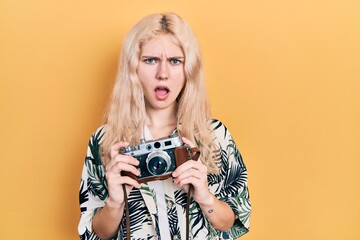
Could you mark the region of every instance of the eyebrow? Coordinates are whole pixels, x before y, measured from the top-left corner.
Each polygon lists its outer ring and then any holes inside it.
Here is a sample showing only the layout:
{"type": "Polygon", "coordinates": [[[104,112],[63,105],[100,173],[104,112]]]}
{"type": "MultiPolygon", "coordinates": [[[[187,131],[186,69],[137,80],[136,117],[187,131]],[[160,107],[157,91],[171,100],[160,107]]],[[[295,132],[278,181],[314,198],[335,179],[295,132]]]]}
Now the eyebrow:
{"type": "MultiPolygon", "coordinates": [[[[186,58],[183,56],[172,56],[167,58],[168,59],[176,59],[174,58],[178,59],[182,59],[186,58]]],[[[147,56],[141,56],[142,59],[151,58],[161,58],[157,56],[153,56],[149,55],[147,56]]]]}

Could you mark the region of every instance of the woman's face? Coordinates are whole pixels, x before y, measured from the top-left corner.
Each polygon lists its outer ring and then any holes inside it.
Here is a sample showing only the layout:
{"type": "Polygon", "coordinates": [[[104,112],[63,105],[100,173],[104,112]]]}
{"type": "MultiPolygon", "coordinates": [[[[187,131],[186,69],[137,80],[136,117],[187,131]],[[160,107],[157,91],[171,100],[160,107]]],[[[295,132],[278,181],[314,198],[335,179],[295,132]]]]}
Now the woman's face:
{"type": "Polygon", "coordinates": [[[137,73],[143,88],[146,104],[146,108],[155,110],[172,109],[176,108],[176,100],[185,83],[184,64],[185,58],[182,50],[179,46],[175,44],[173,36],[167,35],[159,35],[142,46],[137,73]]]}

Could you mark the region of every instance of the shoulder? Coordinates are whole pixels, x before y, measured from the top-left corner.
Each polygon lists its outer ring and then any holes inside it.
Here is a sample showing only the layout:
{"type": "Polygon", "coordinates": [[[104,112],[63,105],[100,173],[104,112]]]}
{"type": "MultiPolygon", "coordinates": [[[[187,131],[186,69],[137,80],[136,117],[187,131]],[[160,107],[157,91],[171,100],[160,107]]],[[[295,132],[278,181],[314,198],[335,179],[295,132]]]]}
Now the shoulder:
{"type": "Polygon", "coordinates": [[[93,135],[102,136],[103,136],[106,130],[107,125],[106,127],[106,125],[102,125],[100,126],[94,131],[93,135]]]}
{"type": "Polygon", "coordinates": [[[86,159],[85,159],[87,164],[93,165],[100,166],[102,165],[101,143],[103,139],[103,137],[105,133],[105,126],[99,126],[93,133],[90,138],[88,143],[88,147],[86,159]]]}
{"type": "Polygon", "coordinates": [[[224,139],[228,138],[230,134],[227,127],[226,127],[224,123],[217,119],[210,119],[210,123],[211,129],[216,138],[220,139],[224,139]]]}
{"type": "Polygon", "coordinates": [[[90,141],[89,143],[96,142],[100,143],[105,133],[106,129],[106,125],[102,125],[96,129],[91,136],[90,141]]]}

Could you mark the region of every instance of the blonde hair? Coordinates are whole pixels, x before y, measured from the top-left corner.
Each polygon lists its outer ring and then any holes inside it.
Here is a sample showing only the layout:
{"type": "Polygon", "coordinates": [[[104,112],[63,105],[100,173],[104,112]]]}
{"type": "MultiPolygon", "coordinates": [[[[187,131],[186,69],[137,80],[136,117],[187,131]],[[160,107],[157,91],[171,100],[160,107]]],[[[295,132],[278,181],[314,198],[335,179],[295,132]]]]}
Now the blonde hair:
{"type": "Polygon", "coordinates": [[[126,141],[133,145],[139,144],[143,131],[146,116],[144,96],[140,81],[137,75],[137,69],[142,45],[159,35],[168,34],[175,38],[185,54],[184,70],[185,74],[185,85],[178,97],[177,124],[177,128],[180,134],[196,143],[201,152],[201,159],[208,167],[209,172],[217,172],[217,166],[214,161],[213,156],[216,146],[214,142],[215,137],[212,134],[210,114],[210,109],[205,86],[202,66],[199,48],[195,37],[189,25],[179,16],[173,13],[163,13],[150,15],[144,18],[131,29],[125,41],[121,55],[118,72],[107,112],[105,116],[105,135],[102,143],[103,157],[103,163],[106,164],[110,161],[109,156],[110,149],[113,144],[120,141],[126,141]]]}

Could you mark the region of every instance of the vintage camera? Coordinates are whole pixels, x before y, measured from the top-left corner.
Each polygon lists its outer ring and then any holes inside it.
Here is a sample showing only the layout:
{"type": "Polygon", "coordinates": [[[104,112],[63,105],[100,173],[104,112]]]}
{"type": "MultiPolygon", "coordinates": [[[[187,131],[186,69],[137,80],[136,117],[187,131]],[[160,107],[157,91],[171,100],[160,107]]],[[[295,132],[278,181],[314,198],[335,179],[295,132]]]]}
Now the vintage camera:
{"type": "Polygon", "coordinates": [[[122,154],[129,155],[139,160],[138,170],[139,169],[141,173],[138,177],[129,172],[124,172],[122,173],[135,179],[140,183],[158,180],[163,180],[169,178],[174,170],[183,163],[190,159],[197,160],[200,154],[199,148],[191,148],[184,144],[177,132],[164,138],[148,141],[142,139],[139,145],[135,146],[130,146],[123,148],[120,150],[122,154]]]}

